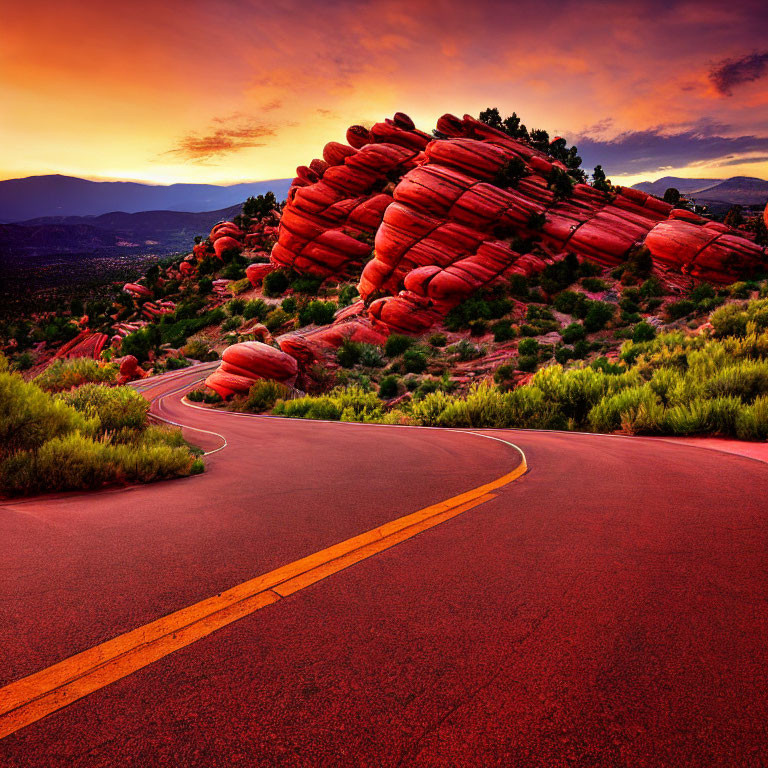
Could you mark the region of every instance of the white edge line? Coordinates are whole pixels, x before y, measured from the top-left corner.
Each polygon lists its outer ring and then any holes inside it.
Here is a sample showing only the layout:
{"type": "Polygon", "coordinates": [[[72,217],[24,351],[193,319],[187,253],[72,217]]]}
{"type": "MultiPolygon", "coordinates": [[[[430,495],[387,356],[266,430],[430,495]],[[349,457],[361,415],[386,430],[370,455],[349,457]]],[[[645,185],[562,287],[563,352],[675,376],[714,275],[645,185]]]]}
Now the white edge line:
{"type": "MultiPolygon", "coordinates": [[[[465,434],[497,441],[515,449],[519,454],[528,471],[530,470],[525,453],[522,448],[510,441],[471,430],[413,425],[381,424],[358,422],[345,422],[337,420],[299,419],[290,417],[223,411],[199,406],[192,403],[185,396],[180,401],[183,406],[210,413],[215,413],[231,417],[239,417],[255,419],[283,420],[292,422],[319,423],[338,425],[346,425],[356,427],[385,428],[428,430],[465,434]]],[[[186,387],[181,387],[158,398],[158,402],[169,396],[176,394],[186,387]]],[[[185,426],[174,422],[167,422],[179,426],[185,426]]],[[[216,450],[222,450],[224,446],[216,450]]],[[[208,430],[197,430],[205,432],[208,430]]],[[[223,436],[219,436],[226,440],[223,436]]]]}

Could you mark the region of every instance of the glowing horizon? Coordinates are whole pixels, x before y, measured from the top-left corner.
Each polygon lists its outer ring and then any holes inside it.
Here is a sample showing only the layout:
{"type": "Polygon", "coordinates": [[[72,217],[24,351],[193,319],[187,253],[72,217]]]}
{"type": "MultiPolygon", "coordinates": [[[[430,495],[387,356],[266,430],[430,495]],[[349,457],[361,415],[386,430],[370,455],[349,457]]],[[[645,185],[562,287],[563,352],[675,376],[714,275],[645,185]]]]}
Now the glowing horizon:
{"type": "Polygon", "coordinates": [[[761,50],[768,10],[757,0],[740,0],[725,9],[720,3],[631,0],[618,6],[594,0],[588,3],[481,0],[471,6],[398,0],[341,1],[330,6],[314,1],[287,0],[267,9],[254,1],[206,0],[191,7],[140,0],[129,7],[106,7],[90,0],[70,9],[42,0],[30,25],[29,9],[18,4],[5,14],[0,70],[4,109],[0,141],[14,150],[1,162],[0,179],[52,174],[156,184],[188,183],[231,184],[293,177],[296,166],[319,156],[326,141],[342,139],[349,124],[369,124],[403,110],[426,132],[444,112],[476,114],[492,105],[507,114],[515,110],[529,127],[542,127],[578,145],[589,172],[599,161],[614,182],[628,184],[667,176],[721,178],[739,175],[768,178],[768,53],[761,50]]]}

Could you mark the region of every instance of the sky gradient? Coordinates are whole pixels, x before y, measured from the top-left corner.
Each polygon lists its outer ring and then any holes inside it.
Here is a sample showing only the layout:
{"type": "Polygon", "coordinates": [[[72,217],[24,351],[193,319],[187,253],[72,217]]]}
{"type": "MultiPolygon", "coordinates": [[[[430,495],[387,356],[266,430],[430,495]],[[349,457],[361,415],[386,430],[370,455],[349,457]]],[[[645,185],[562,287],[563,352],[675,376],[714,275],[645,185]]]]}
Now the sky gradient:
{"type": "Polygon", "coordinates": [[[614,181],[626,183],[668,175],[717,178],[741,174],[768,178],[768,4],[763,0],[679,2],[672,0],[623,0],[619,3],[479,0],[469,3],[412,0],[232,2],[225,0],[113,3],[79,0],[69,3],[9,1],[0,14],[0,147],[0,179],[53,172],[95,178],[222,183],[292,177],[295,167],[319,156],[327,140],[342,140],[348,124],[368,124],[404,110],[426,131],[443,112],[476,114],[486,106],[498,106],[504,115],[516,111],[528,127],[542,127],[578,145],[588,170],[601,161],[614,181]]]}

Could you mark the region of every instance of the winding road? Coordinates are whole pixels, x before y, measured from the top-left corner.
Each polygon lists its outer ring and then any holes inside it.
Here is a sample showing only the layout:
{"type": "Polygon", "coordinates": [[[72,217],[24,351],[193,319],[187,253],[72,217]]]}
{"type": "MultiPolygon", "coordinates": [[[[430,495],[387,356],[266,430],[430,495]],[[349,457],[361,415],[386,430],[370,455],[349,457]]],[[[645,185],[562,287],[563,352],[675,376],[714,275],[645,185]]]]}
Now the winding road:
{"type": "Polygon", "coordinates": [[[181,396],[210,369],[211,363],[139,383],[156,416],[184,426],[188,437],[208,452],[206,473],[192,478],[88,494],[65,494],[0,505],[0,758],[2,768],[97,766],[405,767],[578,766],[765,766],[768,750],[768,465],[749,458],[651,439],[519,431],[462,431],[313,422],[213,412],[184,403],[181,396]]]}

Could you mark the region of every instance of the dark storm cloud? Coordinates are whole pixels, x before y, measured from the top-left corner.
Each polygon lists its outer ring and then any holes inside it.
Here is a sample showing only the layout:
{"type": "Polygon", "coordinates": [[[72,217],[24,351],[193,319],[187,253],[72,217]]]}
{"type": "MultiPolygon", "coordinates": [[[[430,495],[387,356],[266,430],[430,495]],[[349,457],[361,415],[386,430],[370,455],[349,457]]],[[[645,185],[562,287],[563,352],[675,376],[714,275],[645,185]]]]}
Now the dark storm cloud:
{"type": "Polygon", "coordinates": [[[740,162],[763,162],[763,157],[746,157],[755,153],[765,154],[768,150],[768,137],[750,135],[729,137],[693,130],[671,132],[663,126],[649,130],[625,132],[611,139],[603,139],[584,136],[574,139],[583,160],[583,166],[589,170],[599,163],[608,173],[626,175],[653,172],[670,168],[679,168],[700,163],[717,161],[721,164],[736,164],[740,162]]]}
{"type": "Polygon", "coordinates": [[[739,58],[724,60],[710,72],[710,79],[719,93],[725,96],[731,96],[735,86],[754,81],[759,79],[768,73],[768,51],[761,53],[756,53],[739,58]]]}

